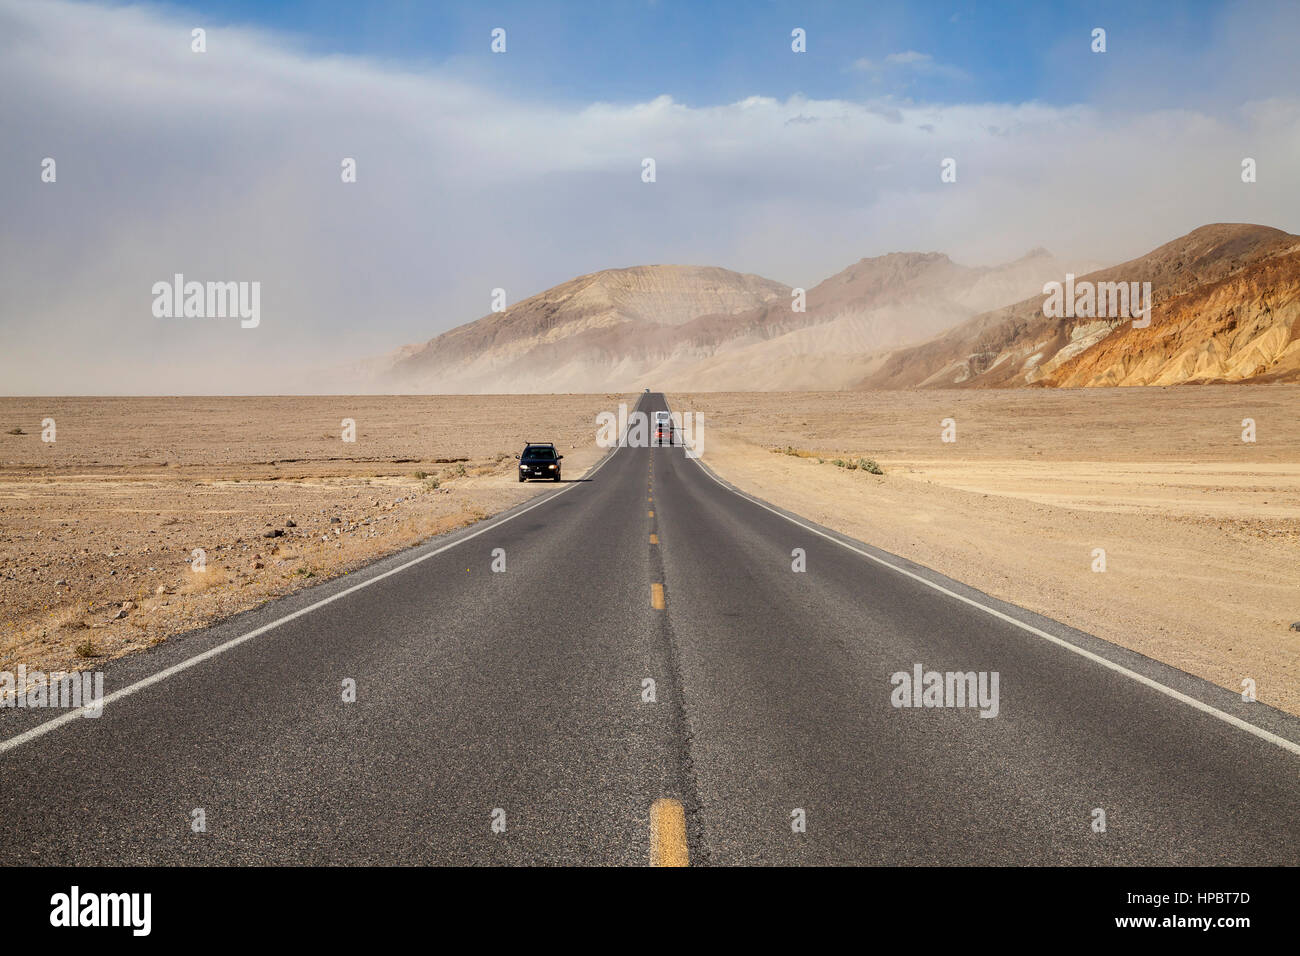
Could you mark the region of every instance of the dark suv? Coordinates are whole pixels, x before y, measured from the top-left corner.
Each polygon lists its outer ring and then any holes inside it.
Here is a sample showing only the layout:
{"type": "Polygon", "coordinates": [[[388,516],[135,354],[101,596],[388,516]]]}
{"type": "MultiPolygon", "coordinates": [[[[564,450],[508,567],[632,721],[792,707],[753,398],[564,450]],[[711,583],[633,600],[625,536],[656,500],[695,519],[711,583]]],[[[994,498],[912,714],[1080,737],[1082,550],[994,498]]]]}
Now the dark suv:
{"type": "Polygon", "coordinates": [[[561,480],[561,461],[563,456],[556,453],[553,443],[528,443],[521,454],[515,456],[519,461],[519,481],[522,482],[531,478],[561,480]]]}

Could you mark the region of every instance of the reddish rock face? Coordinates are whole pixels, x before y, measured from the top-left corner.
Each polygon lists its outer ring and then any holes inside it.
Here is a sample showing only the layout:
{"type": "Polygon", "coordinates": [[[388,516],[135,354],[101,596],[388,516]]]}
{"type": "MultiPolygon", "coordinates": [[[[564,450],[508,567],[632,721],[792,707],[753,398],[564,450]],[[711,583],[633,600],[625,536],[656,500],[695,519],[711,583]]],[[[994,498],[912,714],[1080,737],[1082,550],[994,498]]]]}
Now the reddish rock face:
{"type": "Polygon", "coordinates": [[[1300,381],[1300,250],[1249,264],[1229,276],[1168,299],[1154,311],[1152,326],[1141,330],[1122,325],[1112,335],[1058,368],[1048,383],[1060,386],[1167,385],[1197,382],[1300,381]]]}
{"type": "Polygon", "coordinates": [[[1135,329],[1130,321],[1089,317],[1054,319],[1043,316],[1044,296],[1038,295],[1008,307],[985,313],[917,347],[899,350],[859,384],[864,387],[1091,387],[1117,385],[1164,385],[1191,382],[1300,381],[1300,237],[1267,227],[1244,224],[1218,224],[1202,227],[1137,259],[1077,278],[1082,282],[1151,282],[1154,304],[1149,327],[1135,329]]]}

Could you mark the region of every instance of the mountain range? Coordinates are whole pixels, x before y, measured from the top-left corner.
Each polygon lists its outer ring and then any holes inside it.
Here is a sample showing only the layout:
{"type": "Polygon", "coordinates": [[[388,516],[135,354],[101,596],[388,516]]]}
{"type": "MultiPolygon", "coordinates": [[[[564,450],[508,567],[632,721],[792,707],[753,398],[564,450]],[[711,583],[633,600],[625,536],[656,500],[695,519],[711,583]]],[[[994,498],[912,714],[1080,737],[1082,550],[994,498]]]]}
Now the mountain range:
{"type": "Polygon", "coordinates": [[[1077,277],[1076,282],[1150,282],[1153,304],[1149,326],[1136,329],[1129,318],[1051,318],[1044,315],[1042,294],[976,316],[923,343],[897,350],[855,386],[860,387],[1085,387],[1227,382],[1300,381],[1300,237],[1276,229],[1248,224],[1207,224],[1139,258],[1077,277]]]}
{"type": "Polygon", "coordinates": [[[1233,381],[1300,381],[1300,237],[1273,228],[1246,224],[1205,225],[1136,259],[1111,267],[1062,262],[1041,248],[1000,267],[961,266],[942,253],[895,253],[863,259],[807,290],[717,267],[656,265],[611,269],[581,276],[425,341],[368,361],[363,369],[372,390],[441,393],[521,393],[631,391],[646,386],[674,390],[804,390],[856,388],[1083,387],[1233,381]],[[1045,283],[1063,281],[1069,272],[1078,282],[1150,282],[1152,308],[1150,326],[1135,329],[1128,316],[1055,318],[1044,315],[1045,283]]]}

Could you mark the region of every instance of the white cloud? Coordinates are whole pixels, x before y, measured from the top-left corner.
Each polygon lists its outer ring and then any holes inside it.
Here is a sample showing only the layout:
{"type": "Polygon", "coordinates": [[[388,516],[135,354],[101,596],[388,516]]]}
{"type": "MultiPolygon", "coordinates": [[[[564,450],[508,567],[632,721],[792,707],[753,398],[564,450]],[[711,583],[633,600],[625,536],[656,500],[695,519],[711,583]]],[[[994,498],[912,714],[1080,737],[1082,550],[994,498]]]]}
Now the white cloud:
{"type": "Polygon", "coordinates": [[[346,382],[299,376],[301,368],[364,357],[486,314],[492,288],[504,286],[511,301],[598,268],[669,262],[722,265],[807,287],[863,256],[898,250],[941,250],[966,263],[1005,261],[1041,244],[1059,255],[1098,260],[1126,259],[1211,220],[1254,221],[1300,231],[1300,193],[1286,177],[1300,165],[1300,98],[1291,89],[1223,110],[1110,111],[1033,103],[933,105],[881,97],[865,101],[754,96],[733,104],[691,107],[664,96],[643,103],[570,106],[495,94],[438,69],[416,71],[355,58],[313,56],[264,33],[209,27],[207,54],[189,52],[190,15],[144,7],[107,8],[0,0],[0,88],[23,93],[0,97],[0,340],[0,390],[12,393],[338,391],[346,382]],[[256,331],[217,321],[153,319],[150,287],[178,272],[202,280],[261,281],[263,322],[256,331]],[[1245,154],[1260,161],[1260,183],[1246,187],[1238,177],[1245,154]],[[958,183],[940,184],[938,163],[948,155],[958,160],[958,183]],[[360,181],[346,186],[338,179],[342,157],[356,157],[360,181]],[[57,158],[58,184],[39,182],[40,159],[57,158]],[[641,183],[642,158],[656,158],[658,182],[641,183]]]}
{"type": "Polygon", "coordinates": [[[967,72],[958,67],[938,62],[929,54],[910,50],[891,54],[878,61],[867,58],[860,58],[854,61],[852,68],[857,71],[867,73],[882,80],[887,75],[908,75],[939,78],[956,81],[966,81],[971,78],[967,72]]]}

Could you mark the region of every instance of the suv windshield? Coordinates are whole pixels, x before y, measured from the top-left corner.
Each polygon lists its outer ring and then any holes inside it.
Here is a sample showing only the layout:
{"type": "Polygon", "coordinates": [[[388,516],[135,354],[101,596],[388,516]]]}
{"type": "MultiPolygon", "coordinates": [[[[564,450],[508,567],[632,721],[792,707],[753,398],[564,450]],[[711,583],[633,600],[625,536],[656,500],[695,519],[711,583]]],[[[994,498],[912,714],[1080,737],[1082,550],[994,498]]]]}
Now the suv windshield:
{"type": "Polygon", "coordinates": [[[553,460],[556,454],[553,448],[547,447],[530,447],[525,450],[523,457],[537,459],[553,460]]]}

